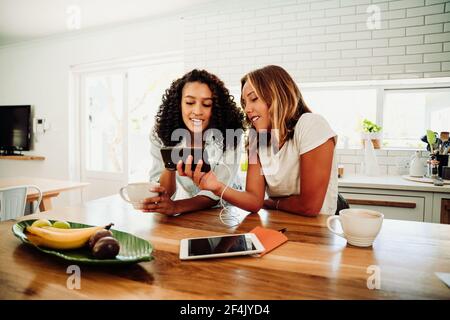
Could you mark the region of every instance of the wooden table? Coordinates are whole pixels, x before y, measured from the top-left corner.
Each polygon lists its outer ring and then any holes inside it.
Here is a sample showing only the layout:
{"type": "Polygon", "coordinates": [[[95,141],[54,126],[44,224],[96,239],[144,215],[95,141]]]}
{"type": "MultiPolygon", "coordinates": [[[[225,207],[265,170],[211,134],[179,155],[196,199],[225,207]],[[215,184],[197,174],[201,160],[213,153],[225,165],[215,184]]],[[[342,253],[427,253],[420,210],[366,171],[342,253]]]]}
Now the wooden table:
{"type": "Polygon", "coordinates": [[[59,209],[33,215],[24,218],[48,217],[97,225],[114,222],[117,229],[126,231],[149,240],[154,246],[154,260],[129,266],[109,267],[81,266],[81,289],[70,290],[66,286],[69,275],[65,272],[70,264],[55,257],[46,255],[31,247],[21,243],[11,232],[12,221],[0,222],[0,299],[450,299],[450,289],[435,276],[434,272],[450,272],[450,226],[446,225],[390,220],[385,220],[381,231],[372,248],[360,248],[348,246],[345,240],[334,235],[326,228],[326,216],[307,218],[281,212],[261,210],[258,214],[249,214],[239,211],[242,222],[238,227],[229,229],[221,224],[218,217],[219,211],[214,209],[172,217],[135,211],[117,197],[111,197],[78,207],[59,209]],[[251,257],[237,257],[209,260],[179,261],[179,240],[183,238],[249,231],[256,226],[262,226],[274,229],[287,228],[288,242],[261,258],[251,257]],[[380,271],[380,290],[367,288],[368,266],[378,266],[380,271]]]}
{"type": "MultiPolygon", "coordinates": [[[[42,200],[39,207],[41,211],[47,211],[52,209],[52,198],[58,196],[61,192],[85,187],[90,183],[77,182],[65,180],[46,179],[42,178],[26,177],[12,177],[10,178],[0,178],[0,188],[10,187],[24,185],[34,185],[38,186],[41,190],[43,195],[42,200]]],[[[38,192],[33,188],[28,189],[27,202],[32,202],[38,200],[39,196],[38,192]]]]}

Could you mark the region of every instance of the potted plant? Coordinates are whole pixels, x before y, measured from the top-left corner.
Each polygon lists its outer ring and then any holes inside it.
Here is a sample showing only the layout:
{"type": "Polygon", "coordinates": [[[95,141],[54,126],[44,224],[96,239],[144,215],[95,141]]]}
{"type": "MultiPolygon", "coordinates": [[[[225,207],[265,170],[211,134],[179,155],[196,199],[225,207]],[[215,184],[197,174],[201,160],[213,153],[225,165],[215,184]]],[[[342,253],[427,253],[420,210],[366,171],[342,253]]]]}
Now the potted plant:
{"type": "Polygon", "coordinates": [[[380,149],[381,145],[381,131],[382,127],[374,123],[367,119],[364,119],[362,123],[362,128],[363,132],[362,132],[361,136],[363,147],[365,147],[365,142],[367,139],[371,140],[373,145],[374,149],[380,149]]]}

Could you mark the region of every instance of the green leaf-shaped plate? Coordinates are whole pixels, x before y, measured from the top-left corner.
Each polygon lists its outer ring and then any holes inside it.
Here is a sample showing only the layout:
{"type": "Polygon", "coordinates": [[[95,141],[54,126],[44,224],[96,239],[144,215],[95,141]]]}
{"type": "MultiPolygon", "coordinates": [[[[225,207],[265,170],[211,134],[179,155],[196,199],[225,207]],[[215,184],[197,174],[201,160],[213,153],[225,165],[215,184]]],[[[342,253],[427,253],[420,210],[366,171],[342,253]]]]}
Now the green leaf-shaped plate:
{"type": "MultiPolygon", "coordinates": [[[[13,225],[12,230],[15,236],[19,238],[23,242],[34,247],[43,252],[73,262],[88,264],[104,265],[107,264],[127,264],[153,260],[152,259],[152,246],[148,241],[128,233],[112,229],[113,236],[120,242],[120,253],[113,259],[98,259],[93,256],[88,248],[82,248],[74,250],[59,250],[36,246],[29,241],[25,233],[26,227],[31,225],[36,219],[33,220],[24,220],[13,225]]],[[[72,228],[79,228],[92,227],[91,225],[69,222],[72,228]]],[[[54,219],[49,221],[53,223],[54,219]]]]}

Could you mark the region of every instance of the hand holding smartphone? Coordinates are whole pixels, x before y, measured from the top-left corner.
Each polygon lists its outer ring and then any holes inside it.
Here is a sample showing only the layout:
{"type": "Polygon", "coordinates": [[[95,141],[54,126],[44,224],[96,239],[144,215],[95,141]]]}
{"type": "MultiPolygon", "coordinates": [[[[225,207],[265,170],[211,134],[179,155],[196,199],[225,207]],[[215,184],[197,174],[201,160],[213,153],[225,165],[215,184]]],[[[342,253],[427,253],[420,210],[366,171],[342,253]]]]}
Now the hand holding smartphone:
{"type": "Polygon", "coordinates": [[[176,166],[180,159],[183,163],[183,171],[185,171],[185,164],[187,159],[189,155],[193,155],[193,162],[191,166],[192,171],[195,171],[197,163],[201,160],[204,162],[201,168],[201,172],[208,173],[211,169],[211,168],[206,150],[199,148],[175,147],[162,147],[161,150],[161,154],[164,162],[165,168],[172,171],[176,171],[176,166]]]}

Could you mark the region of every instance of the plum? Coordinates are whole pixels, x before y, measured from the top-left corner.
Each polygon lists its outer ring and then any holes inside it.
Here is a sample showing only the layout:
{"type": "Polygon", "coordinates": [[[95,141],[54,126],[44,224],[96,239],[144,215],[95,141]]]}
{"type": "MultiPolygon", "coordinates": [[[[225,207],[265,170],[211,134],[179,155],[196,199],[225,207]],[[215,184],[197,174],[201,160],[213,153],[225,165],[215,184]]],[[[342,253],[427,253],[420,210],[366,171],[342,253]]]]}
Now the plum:
{"type": "Polygon", "coordinates": [[[89,239],[88,243],[88,247],[92,250],[95,245],[97,241],[104,237],[113,237],[113,233],[110,230],[102,229],[93,234],[89,239]]]}
{"type": "Polygon", "coordinates": [[[103,237],[98,240],[95,244],[92,250],[92,253],[96,258],[101,259],[111,259],[116,257],[120,250],[120,245],[117,239],[116,239],[112,237],[103,237]]]}

